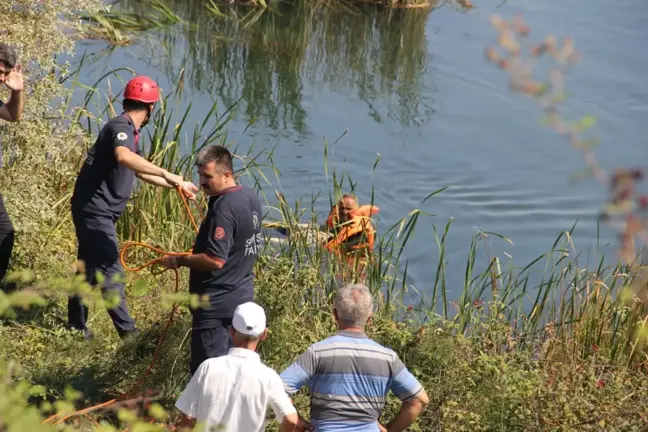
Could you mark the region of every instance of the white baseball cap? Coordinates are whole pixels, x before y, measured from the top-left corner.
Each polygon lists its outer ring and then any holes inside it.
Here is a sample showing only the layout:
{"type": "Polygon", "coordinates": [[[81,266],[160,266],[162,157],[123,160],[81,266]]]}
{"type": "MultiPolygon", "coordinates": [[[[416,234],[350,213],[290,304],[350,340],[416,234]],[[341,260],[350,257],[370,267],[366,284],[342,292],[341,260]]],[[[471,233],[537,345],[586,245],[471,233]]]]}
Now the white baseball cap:
{"type": "Polygon", "coordinates": [[[240,333],[254,337],[258,337],[266,329],[266,316],[263,308],[254,302],[249,302],[241,304],[237,307],[233,315],[232,324],[235,330],[240,333]]]}

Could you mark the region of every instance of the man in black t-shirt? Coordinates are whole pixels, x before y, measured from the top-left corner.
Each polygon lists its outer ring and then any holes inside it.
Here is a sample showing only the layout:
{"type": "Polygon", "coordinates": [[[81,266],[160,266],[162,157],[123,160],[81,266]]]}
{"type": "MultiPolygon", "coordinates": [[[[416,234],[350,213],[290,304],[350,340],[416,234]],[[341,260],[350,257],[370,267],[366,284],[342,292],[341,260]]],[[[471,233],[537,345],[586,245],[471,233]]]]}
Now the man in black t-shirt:
{"type": "MultiPolygon", "coordinates": [[[[78,241],[78,260],[83,261],[87,281],[92,285],[97,285],[96,272],[102,273],[105,281],[101,288],[104,294],[118,294],[118,305],[109,308],[108,312],[119,335],[123,338],[136,330],[134,320],[130,317],[125,301],[124,284],[113,279],[123,276],[123,269],[120,263],[115,224],[125,209],[133,189],[135,177],[154,185],[168,188],[180,185],[192,200],[199,189],[190,182],[185,182],[181,176],[170,173],[143,158],[139,144],[140,128],[147,124],[159,95],[157,84],[148,77],[139,76],[129,81],[125,88],[123,105],[124,111],[121,115],[112,119],[102,128],[95,143],[90,149],[77,178],[71,202],[72,214],[78,241]]],[[[70,327],[83,331],[86,340],[93,335],[86,326],[88,310],[79,296],[71,296],[68,302],[68,319],[70,327]]]]}
{"type": "MultiPolygon", "coordinates": [[[[16,122],[21,119],[23,108],[23,100],[24,86],[23,77],[21,73],[21,66],[16,64],[17,60],[17,56],[12,48],[4,43],[0,43],[0,84],[4,84],[7,88],[11,90],[11,97],[5,105],[0,99],[0,119],[11,122],[16,122]]],[[[14,228],[10,218],[5,208],[2,195],[0,193],[0,284],[5,291],[12,291],[14,288],[14,284],[3,284],[4,277],[8,269],[14,243],[14,228]]],[[[2,144],[0,141],[0,169],[2,166],[2,144]]]]}
{"type": "Polygon", "coordinates": [[[235,182],[231,153],[225,147],[213,145],[200,151],[196,161],[200,178],[200,184],[206,194],[210,196],[208,209],[199,229],[191,255],[178,257],[165,257],[160,263],[167,268],[189,267],[190,271],[189,292],[201,296],[206,295],[209,299],[210,308],[192,309],[192,348],[190,368],[192,375],[202,362],[209,358],[226,355],[232,346],[229,329],[234,312],[239,305],[254,300],[254,277],[253,270],[261,243],[261,205],[255,192],[235,182]]]}

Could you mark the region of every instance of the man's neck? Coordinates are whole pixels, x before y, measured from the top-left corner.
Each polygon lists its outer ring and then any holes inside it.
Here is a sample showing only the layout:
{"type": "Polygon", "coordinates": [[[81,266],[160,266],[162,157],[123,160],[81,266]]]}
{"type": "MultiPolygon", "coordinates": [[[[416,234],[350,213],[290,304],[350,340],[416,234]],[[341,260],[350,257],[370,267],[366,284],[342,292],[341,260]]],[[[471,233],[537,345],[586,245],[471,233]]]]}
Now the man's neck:
{"type": "Polygon", "coordinates": [[[236,343],[236,342],[232,345],[236,348],[242,349],[246,349],[251,351],[256,352],[257,346],[258,346],[258,342],[252,342],[236,343]]]}
{"type": "Polygon", "coordinates": [[[125,115],[126,113],[130,118],[136,130],[139,130],[147,115],[148,114],[144,111],[139,110],[137,111],[125,111],[125,115]]]}
{"type": "Polygon", "coordinates": [[[218,194],[222,193],[234,187],[238,186],[235,181],[231,181],[233,182],[228,183],[225,187],[218,192],[218,194]]]}
{"type": "Polygon", "coordinates": [[[355,332],[360,333],[364,333],[364,327],[347,327],[339,326],[339,331],[355,332]]]}

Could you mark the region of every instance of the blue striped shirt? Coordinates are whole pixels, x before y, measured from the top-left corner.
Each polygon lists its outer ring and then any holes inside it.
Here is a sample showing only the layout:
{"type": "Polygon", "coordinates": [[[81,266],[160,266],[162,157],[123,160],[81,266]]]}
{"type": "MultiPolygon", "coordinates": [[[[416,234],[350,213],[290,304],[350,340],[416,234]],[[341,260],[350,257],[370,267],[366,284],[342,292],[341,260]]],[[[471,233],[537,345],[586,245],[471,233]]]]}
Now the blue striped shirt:
{"type": "Polygon", "coordinates": [[[386,396],[390,390],[402,401],[412,398],[423,390],[421,384],[408,370],[395,352],[368,338],[366,334],[358,332],[340,331],[335,335],[312,345],[290,366],[281,375],[286,392],[292,395],[305,385],[309,385],[311,397],[311,423],[317,432],[340,431],[350,432],[361,431],[378,431],[378,420],[383,410],[386,396]]]}

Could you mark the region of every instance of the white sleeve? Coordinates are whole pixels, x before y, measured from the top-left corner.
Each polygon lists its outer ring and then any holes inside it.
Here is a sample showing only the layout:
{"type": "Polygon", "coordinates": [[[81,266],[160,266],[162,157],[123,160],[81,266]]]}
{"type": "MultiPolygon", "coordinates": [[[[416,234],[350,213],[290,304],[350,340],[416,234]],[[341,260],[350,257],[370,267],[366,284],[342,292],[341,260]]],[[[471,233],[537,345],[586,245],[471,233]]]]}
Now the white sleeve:
{"type": "Polygon", "coordinates": [[[206,362],[204,362],[196,371],[175,404],[176,408],[189,417],[193,418],[197,418],[197,411],[198,403],[201,393],[201,384],[204,373],[206,362]]]}
{"type": "Polygon", "coordinates": [[[297,412],[284,388],[283,382],[278,374],[273,369],[271,379],[269,390],[269,403],[275,415],[278,422],[281,422],[285,415],[292,414],[297,412]]]}

